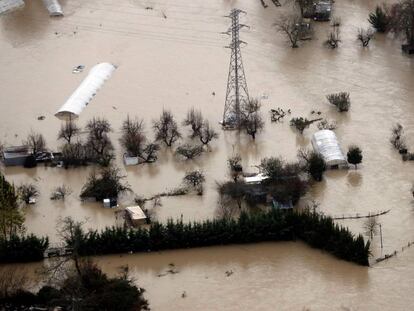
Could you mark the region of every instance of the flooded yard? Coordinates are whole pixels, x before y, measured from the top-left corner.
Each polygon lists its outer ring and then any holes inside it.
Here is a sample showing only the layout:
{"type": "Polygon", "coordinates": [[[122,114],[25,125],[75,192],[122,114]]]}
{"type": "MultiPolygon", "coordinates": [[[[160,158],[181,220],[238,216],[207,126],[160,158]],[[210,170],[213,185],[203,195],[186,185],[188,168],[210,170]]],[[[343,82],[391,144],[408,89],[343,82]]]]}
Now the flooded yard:
{"type": "MultiPolygon", "coordinates": [[[[241,153],[244,167],[253,172],[263,157],[281,156],[287,160],[295,160],[298,148],[311,147],[310,138],[317,129],[314,124],[301,135],[289,127],[289,117],[311,117],[311,110],[321,111],[323,117],[337,122],[336,134],[344,150],[351,144],[358,144],[363,150],[363,163],[356,169],[327,172],[322,182],[313,185],[307,197],[320,202],[320,211],[328,215],[364,214],[390,209],[389,213],[378,218],[382,225],[384,248],[381,252],[379,237],[374,237],[373,252],[376,256],[397,250],[414,239],[414,207],[411,191],[414,163],[404,162],[389,142],[391,128],[397,121],[405,127],[408,146],[413,146],[414,115],[414,58],[401,54],[400,41],[389,36],[377,35],[368,48],[362,48],[356,38],[358,28],[368,26],[367,17],[379,1],[336,0],[334,15],[341,17],[341,44],[335,51],[322,46],[329,30],[329,23],[315,23],[315,39],[303,43],[299,49],[291,49],[283,36],[271,25],[291,7],[276,8],[269,0],[269,7],[264,9],[258,0],[161,1],[141,0],[61,0],[65,18],[51,19],[39,0],[27,1],[23,10],[0,18],[0,142],[10,145],[20,144],[31,130],[43,133],[51,150],[60,148],[56,137],[62,122],[53,116],[96,63],[111,62],[119,67],[80,116],[78,123],[81,127],[94,116],[106,117],[113,127],[112,140],[115,145],[118,164],[135,194],[148,196],[174,188],[180,184],[185,172],[196,167],[206,172],[206,188],[203,196],[192,195],[162,199],[162,206],[156,209],[156,218],[161,221],[180,218],[190,221],[216,217],[216,182],[228,179],[226,158],[241,153]],[[265,130],[253,141],[243,133],[220,131],[220,138],[211,144],[211,150],[195,160],[186,162],[175,158],[171,150],[162,149],[158,163],[124,168],[119,141],[121,125],[127,115],[145,118],[148,135],[152,137],[151,121],[165,108],[171,109],[181,123],[190,107],[197,107],[218,129],[223,113],[230,51],[224,47],[229,44],[229,37],[220,33],[228,30],[230,19],[223,17],[235,6],[248,12],[240,20],[252,28],[241,31],[241,39],[248,43],[242,50],[250,96],[261,98],[263,114],[266,118],[265,130]],[[341,115],[326,101],[325,94],[343,91],[351,93],[351,110],[341,115]],[[281,123],[270,123],[268,110],[279,107],[293,112],[281,123]],[[83,64],[87,67],[81,74],[72,74],[72,68],[83,64]]],[[[306,307],[316,310],[374,310],[374,303],[386,310],[410,310],[414,251],[409,249],[396,258],[368,269],[340,261],[298,243],[266,244],[122,256],[107,256],[96,259],[105,271],[114,272],[118,266],[127,264],[141,286],[147,289],[146,296],[154,310],[180,309],[261,310],[301,310],[306,307]],[[181,270],[179,274],[157,277],[172,262],[181,270]],[[225,272],[231,270],[235,273],[226,278],[225,272]]],[[[116,212],[97,203],[81,203],[79,193],[93,167],[68,169],[39,166],[35,169],[1,168],[7,178],[15,183],[34,182],[41,192],[37,205],[26,208],[26,231],[49,236],[52,243],[57,242],[56,223],[60,217],[71,216],[77,220],[87,219],[87,227],[99,229],[116,224],[116,212]],[[49,196],[55,186],[68,185],[74,192],[63,202],[50,201],[49,196]]],[[[363,220],[339,221],[356,233],[363,232],[363,220]]],[[[122,206],[133,203],[133,194],[121,199],[122,206]]]]}

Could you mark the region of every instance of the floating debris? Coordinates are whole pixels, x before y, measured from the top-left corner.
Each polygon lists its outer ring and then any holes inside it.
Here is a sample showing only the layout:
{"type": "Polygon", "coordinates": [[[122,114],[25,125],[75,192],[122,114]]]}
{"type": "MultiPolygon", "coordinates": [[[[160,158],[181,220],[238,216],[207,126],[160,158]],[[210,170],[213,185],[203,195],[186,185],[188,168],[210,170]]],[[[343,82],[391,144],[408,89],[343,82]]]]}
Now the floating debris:
{"type": "Polygon", "coordinates": [[[186,298],[187,296],[186,291],[183,291],[183,292],[181,296],[182,298],[186,298]]]}
{"type": "Polygon", "coordinates": [[[36,119],[41,121],[44,120],[46,117],[42,115],[43,116],[40,116],[36,119]]]}
{"type": "Polygon", "coordinates": [[[77,74],[83,72],[83,71],[85,68],[85,66],[83,65],[79,65],[75,67],[74,67],[72,71],[73,74],[77,74]]]}
{"type": "Polygon", "coordinates": [[[234,273],[231,269],[230,271],[226,271],[225,273],[227,277],[229,277],[234,273]]]}

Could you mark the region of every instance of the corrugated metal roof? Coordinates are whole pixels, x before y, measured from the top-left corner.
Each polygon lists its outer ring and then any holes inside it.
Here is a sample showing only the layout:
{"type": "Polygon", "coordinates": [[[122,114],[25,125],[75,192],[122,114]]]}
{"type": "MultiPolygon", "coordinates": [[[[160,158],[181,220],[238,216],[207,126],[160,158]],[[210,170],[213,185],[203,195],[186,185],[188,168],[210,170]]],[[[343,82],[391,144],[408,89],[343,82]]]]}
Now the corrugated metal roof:
{"type": "Polygon", "coordinates": [[[58,0],[43,0],[43,2],[48,11],[50,16],[63,16],[63,11],[61,6],[58,0]]]}
{"type": "Polygon", "coordinates": [[[57,118],[67,120],[70,118],[77,118],[83,110],[86,107],[96,94],[98,90],[102,87],[105,81],[109,79],[116,68],[115,66],[109,63],[101,63],[94,66],[90,71],[88,75],[82,82],[80,85],[55,115],[57,118]]]}
{"type": "Polygon", "coordinates": [[[140,206],[132,206],[130,207],[126,207],[126,210],[129,214],[132,220],[138,220],[145,219],[147,218],[145,214],[141,208],[140,206]]]}
{"type": "Polygon", "coordinates": [[[315,133],[312,138],[312,144],[315,151],[322,155],[325,161],[328,166],[337,165],[347,165],[346,159],[341,149],[338,141],[336,136],[334,132],[330,130],[322,130],[315,133]]]}
{"type": "Polygon", "coordinates": [[[0,0],[0,15],[8,13],[17,9],[21,8],[25,6],[25,4],[23,0],[0,0]]]}

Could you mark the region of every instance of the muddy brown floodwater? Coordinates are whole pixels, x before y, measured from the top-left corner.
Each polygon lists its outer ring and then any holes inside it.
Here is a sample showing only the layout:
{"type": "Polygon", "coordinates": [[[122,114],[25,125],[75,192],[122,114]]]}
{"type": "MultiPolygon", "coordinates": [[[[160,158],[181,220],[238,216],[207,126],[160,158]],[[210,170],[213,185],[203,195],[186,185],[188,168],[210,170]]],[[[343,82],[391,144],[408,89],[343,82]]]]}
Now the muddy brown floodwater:
{"type": "MultiPolygon", "coordinates": [[[[292,116],[310,116],[311,110],[320,110],[325,117],[338,122],[337,135],[344,149],[354,142],[362,147],[364,159],[358,170],[328,172],[324,181],[313,186],[308,196],[318,201],[322,212],[333,216],[392,209],[387,215],[381,217],[385,250],[380,250],[378,236],[373,240],[373,253],[377,256],[397,249],[414,239],[413,199],[410,193],[414,163],[403,162],[388,142],[391,126],[397,121],[405,126],[409,145],[413,146],[414,117],[414,59],[401,54],[399,40],[378,34],[368,48],[362,49],[355,39],[358,27],[368,27],[367,16],[379,1],[337,0],[334,13],[341,18],[341,47],[334,51],[322,46],[330,26],[326,23],[315,24],[315,39],[294,50],[290,49],[284,37],[276,33],[271,24],[289,8],[262,7],[259,0],[179,0],[175,1],[147,0],[61,0],[66,16],[61,19],[50,19],[39,0],[27,1],[24,10],[0,18],[0,141],[11,145],[20,143],[31,129],[45,134],[49,148],[58,149],[56,137],[61,122],[53,116],[95,63],[107,61],[119,66],[115,73],[80,116],[79,124],[83,125],[94,116],[106,116],[114,127],[112,137],[117,149],[117,161],[135,193],[148,196],[179,185],[186,170],[201,167],[207,174],[207,187],[204,195],[164,199],[155,214],[160,221],[181,217],[185,220],[213,218],[216,212],[215,181],[226,179],[226,158],[236,152],[242,154],[244,167],[254,169],[262,157],[279,155],[288,160],[294,160],[299,147],[310,147],[310,136],[317,129],[313,126],[301,136],[292,131],[288,123],[272,124],[268,121],[264,132],[253,142],[243,134],[222,131],[219,140],[213,143],[211,151],[192,162],[180,162],[168,151],[162,151],[158,164],[124,168],[118,143],[120,125],[127,115],[145,118],[149,136],[151,122],[164,107],[172,110],[181,121],[190,107],[198,107],[215,125],[222,118],[229,58],[228,38],[219,33],[227,30],[230,21],[223,17],[235,6],[248,12],[241,22],[251,25],[240,36],[249,44],[242,50],[250,96],[262,97],[263,111],[278,107],[292,110],[292,116]],[[326,102],[325,94],[340,91],[351,92],[352,107],[348,113],[341,115],[326,102]],[[72,74],[72,67],[85,64],[86,70],[80,74],[72,74]],[[47,117],[42,122],[36,119],[41,115],[47,117]]],[[[128,264],[141,285],[147,289],[147,295],[154,310],[192,310],[196,309],[231,310],[300,310],[306,306],[314,310],[379,310],[410,310],[413,302],[414,251],[409,249],[395,259],[368,269],[342,262],[299,243],[279,243],[123,256],[112,256],[96,258],[105,271],[114,272],[117,266],[128,264]],[[181,270],[178,274],[157,277],[172,262],[181,270]],[[231,270],[235,273],[226,278],[225,272],[231,270]]],[[[39,167],[35,169],[2,168],[7,178],[17,184],[30,181],[38,185],[41,195],[37,204],[26,209],[26,231],[50,236],[52,242],[58,242],[54,225],[60,217],[71,216],[78,220],[88,219],[87,227],[102,228],[116,223],[115,211],[102,208],[101,204],[81,203],[77,196],[91,169],[65,169],[39,167]],[[71,187],[74,193],[64,202],[51,202],[48,197],[54,187],[63,183],[71,187]]],[[[356,233],[362,232],[362,220],[340,221],[356,233]]],[[[132,202],[131,196],[122,198],[123,206],[132,202]]]]}

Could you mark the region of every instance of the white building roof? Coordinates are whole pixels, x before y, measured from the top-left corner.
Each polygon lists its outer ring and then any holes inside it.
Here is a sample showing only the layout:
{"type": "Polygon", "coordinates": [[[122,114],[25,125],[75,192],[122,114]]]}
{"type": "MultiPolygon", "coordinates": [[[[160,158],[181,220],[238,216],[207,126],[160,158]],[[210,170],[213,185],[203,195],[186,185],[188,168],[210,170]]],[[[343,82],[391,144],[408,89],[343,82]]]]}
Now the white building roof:
{"type": "Polygon", "coordinates": [[[17,9],[25,6],[25,4],[23,0],[0,0],[0,15],[8,13],[17,9]]]}
{"type": "Polygon", "coordinates": [[[45,6],[48,11],[50,16],[63,16],[63,11],[59,2],[57,1],[59,0],[43,0],[43,2],[45,6]]]}
{"type": "Polygon", "coordinates": [[[145,219],[147,218],[145,214],[141,208],[139,207],[141,206],[134,206],[130,207],[126,207],[126,211],[127,211],[132,220],[138,220],[145,219]]]}
{"type": "Polygon", "coordinates": [[[259,174],[249,177],[245,177],[244,179],[245,183],[250,184],[254,184],[262,182],[262,181],[267,179],[270,177],[263,175],[265,174],[260,173],[259,174]]]}
{"type": "Polygon", "coordinates": [[[70,118],[77,118],[83,110],[86,107],[96,94],[98,90],[102,87],[106,80],[110,78],[116,68],[113,64],[107,63],[101,63],[94,66],[90,71],[88,75],[82,82],[80,85],[55,115],[57,118],[67,120],[70,118]]]}
{"type": "Polygon", "coordinates": [[[341,149],[338,141],[336,136],[334,132],[330,130],[322,130],[315,133],[312,138],[312,144],[315,151],[319,153],[323,157],[325,161],[328,166],[337,165],[347,165],[346,159],[341,149]]]}

